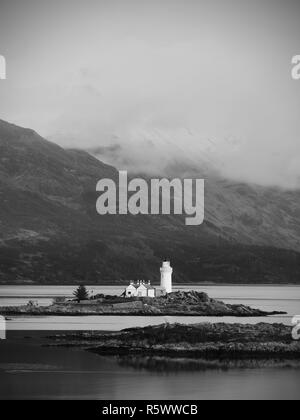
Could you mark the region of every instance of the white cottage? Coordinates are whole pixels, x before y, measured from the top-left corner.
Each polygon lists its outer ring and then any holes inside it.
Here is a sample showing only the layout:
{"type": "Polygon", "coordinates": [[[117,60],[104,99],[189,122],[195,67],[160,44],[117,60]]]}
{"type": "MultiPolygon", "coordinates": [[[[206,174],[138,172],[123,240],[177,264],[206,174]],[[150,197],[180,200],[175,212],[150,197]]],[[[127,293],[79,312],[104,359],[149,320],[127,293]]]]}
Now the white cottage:
{"type": "Polygon", "coordinates": [[[138,288],[137,289],[137,296],[140,297],[155,297],[155,287],[153,287],[149,281],[147,284],[145,282],[141,282],[138,288]]]}
{"type": "Polygon", "coordinates": [[[147,283],[143,281],[139,281],[135,284],[132,280],[130,284],[126,289],[125,292],[125,296],[128,297],[155,297],[155,289],[156,288],[151,285],[150,281],[147,283]]]}
{"type": "Polygon", "coordinates": [[[140,285],[136,284],[132,281],[131,281],[129,286],[126,288],[125,292],[125,296],[128,297],[136,297],[138,294],[137,290],[139,286],[140,285]]]}

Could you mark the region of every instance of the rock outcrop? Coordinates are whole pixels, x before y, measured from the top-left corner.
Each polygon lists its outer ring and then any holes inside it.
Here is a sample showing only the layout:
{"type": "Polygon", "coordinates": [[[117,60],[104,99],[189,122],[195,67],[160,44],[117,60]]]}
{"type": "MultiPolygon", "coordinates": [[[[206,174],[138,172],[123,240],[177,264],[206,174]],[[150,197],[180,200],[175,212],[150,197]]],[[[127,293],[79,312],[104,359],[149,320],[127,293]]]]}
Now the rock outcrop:
{"type": "Polygon", "coordinates": [[[113,297],[100,301],[93,300],[83,303],[78,303],[71,301],[64,303],[56,304],[46,307],[31,306],[7,307],[0,308],[0,313],[4,315],[104,315],[134,315],[163,316],[167,315],[174,316],[225,316],[248,317],[258,317],[271,315],[282,314],[282,312],[266,312],[243,305],[230,305],[210,298],[207,294],[194,291],[184,292],[180,291],[156,298],[136,298],[132,299],[120,298],[116,299],[113,297]]]}
{"type": "Polygon", "coordinates": [[[57,345],[82,346],[96,353],[103,354],[154,355],[184,357],[268,357],[289,357],[300,360],[300,342],[293,340],[291,327],[280,324],[271,324],[261,323],[253,325],[217,323],[219,324],[202,323],[189,325],[177,324],[166,324],[141,328],[126,329],[120,332],[103,334],[93,332],[52,336],[57,345]]]}

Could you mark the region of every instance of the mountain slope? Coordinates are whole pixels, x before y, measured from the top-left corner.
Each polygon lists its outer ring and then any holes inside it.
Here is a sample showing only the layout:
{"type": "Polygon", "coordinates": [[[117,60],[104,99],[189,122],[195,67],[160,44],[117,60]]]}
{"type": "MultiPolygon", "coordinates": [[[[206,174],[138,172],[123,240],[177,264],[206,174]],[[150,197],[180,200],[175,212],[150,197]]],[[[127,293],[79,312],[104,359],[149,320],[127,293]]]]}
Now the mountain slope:
{"type": "Polygon", "coordinates": [[[116,169],[101,162],[84,151],[65,150],[47,141],[31,130],[21,128],[0,120],[0,282],[15,283],[68,283],[83,282],[87,283],[120,282],[130,278],[149,278],[155,281],[159,279],[158,267],[162,257],[169,256],[175,269],[175,282],[217,281],[223,282],[300,282],[300,269],[299,192],[290,192],[229,182],[220,178],[214,173],[206,181],[205,223],[198,227],[186,227],[182,216],[98,216],[95,209],[97,195],[95,189],[99,178],[111,178],[117,180],[118,174],[116,169]]]}

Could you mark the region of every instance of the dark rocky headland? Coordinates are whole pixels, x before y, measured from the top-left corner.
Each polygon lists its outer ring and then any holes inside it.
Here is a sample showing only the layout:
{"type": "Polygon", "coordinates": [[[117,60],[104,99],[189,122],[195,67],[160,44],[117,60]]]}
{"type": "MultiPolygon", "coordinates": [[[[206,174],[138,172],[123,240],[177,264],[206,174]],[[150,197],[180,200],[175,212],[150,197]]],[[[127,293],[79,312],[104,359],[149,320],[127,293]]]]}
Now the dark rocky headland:
{"type": "Polygon", "coordinates": [[[205,293],[201,293],[194,291],[184,292],[178,291],[167,295],[155,298],[134,298],[130,299],[110,296],[105,296],[78,303],[74,301],[68,301],[61,303],[57,303],[47,307],[30,305],[14,307],[4,307],[0,308],[0,314],[5,315],[71,315],[77,316],[84,315],[131,315],[140,316],[144,315],[151,316],[225,316],[248,317],[259,317],[283,314],[282,312],[267,312],[242,305],[231,305],[212,299],[205,293]]]}

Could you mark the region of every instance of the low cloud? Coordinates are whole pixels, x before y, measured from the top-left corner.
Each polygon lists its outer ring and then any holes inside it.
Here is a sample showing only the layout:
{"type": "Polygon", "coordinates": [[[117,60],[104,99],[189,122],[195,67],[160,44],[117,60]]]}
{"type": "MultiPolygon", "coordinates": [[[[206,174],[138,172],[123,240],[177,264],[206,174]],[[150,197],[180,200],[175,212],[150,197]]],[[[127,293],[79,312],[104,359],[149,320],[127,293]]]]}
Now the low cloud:
{"type": "Polygon", "coordinates": [[[49,139],[66,147],[74,147],[87,150],[121,169],[150,173],[166,173],[172,168],[191,168],[205,171],[211,167],[226,177],[268,185],[278,185],[290,188],[299,187],[300,131],[300,84],[292,80],[290,64],[299,38],[299,8],[293,1],[287,0],[284,9],[277,0],[270,5],[265,2],[232,1],[232,8],[225,7],[224,1],[200,2],[175,0],[163,2],[133,1],[124,8],[124,2],[91,1],[91,8],[82,7],[80,2],[66,0],[60,5],[59,19],[55,12],[46,5],[26,5],[27,15],[19,8],[6,7],[10,14],[4,22],[5,13],[0,15],[0,33],[6,27],[6,40],[17,36],[6,23],[13,18],[21,23],[22,33],[27,46],[26,51],[18,50],[19,43],[11,42],[10,79],[0,85],[1,105],[1,117],[17,124],[33,128],[49,139]],[[29,10],[34,10],[34,21],[31,14],[29,10]]]}

